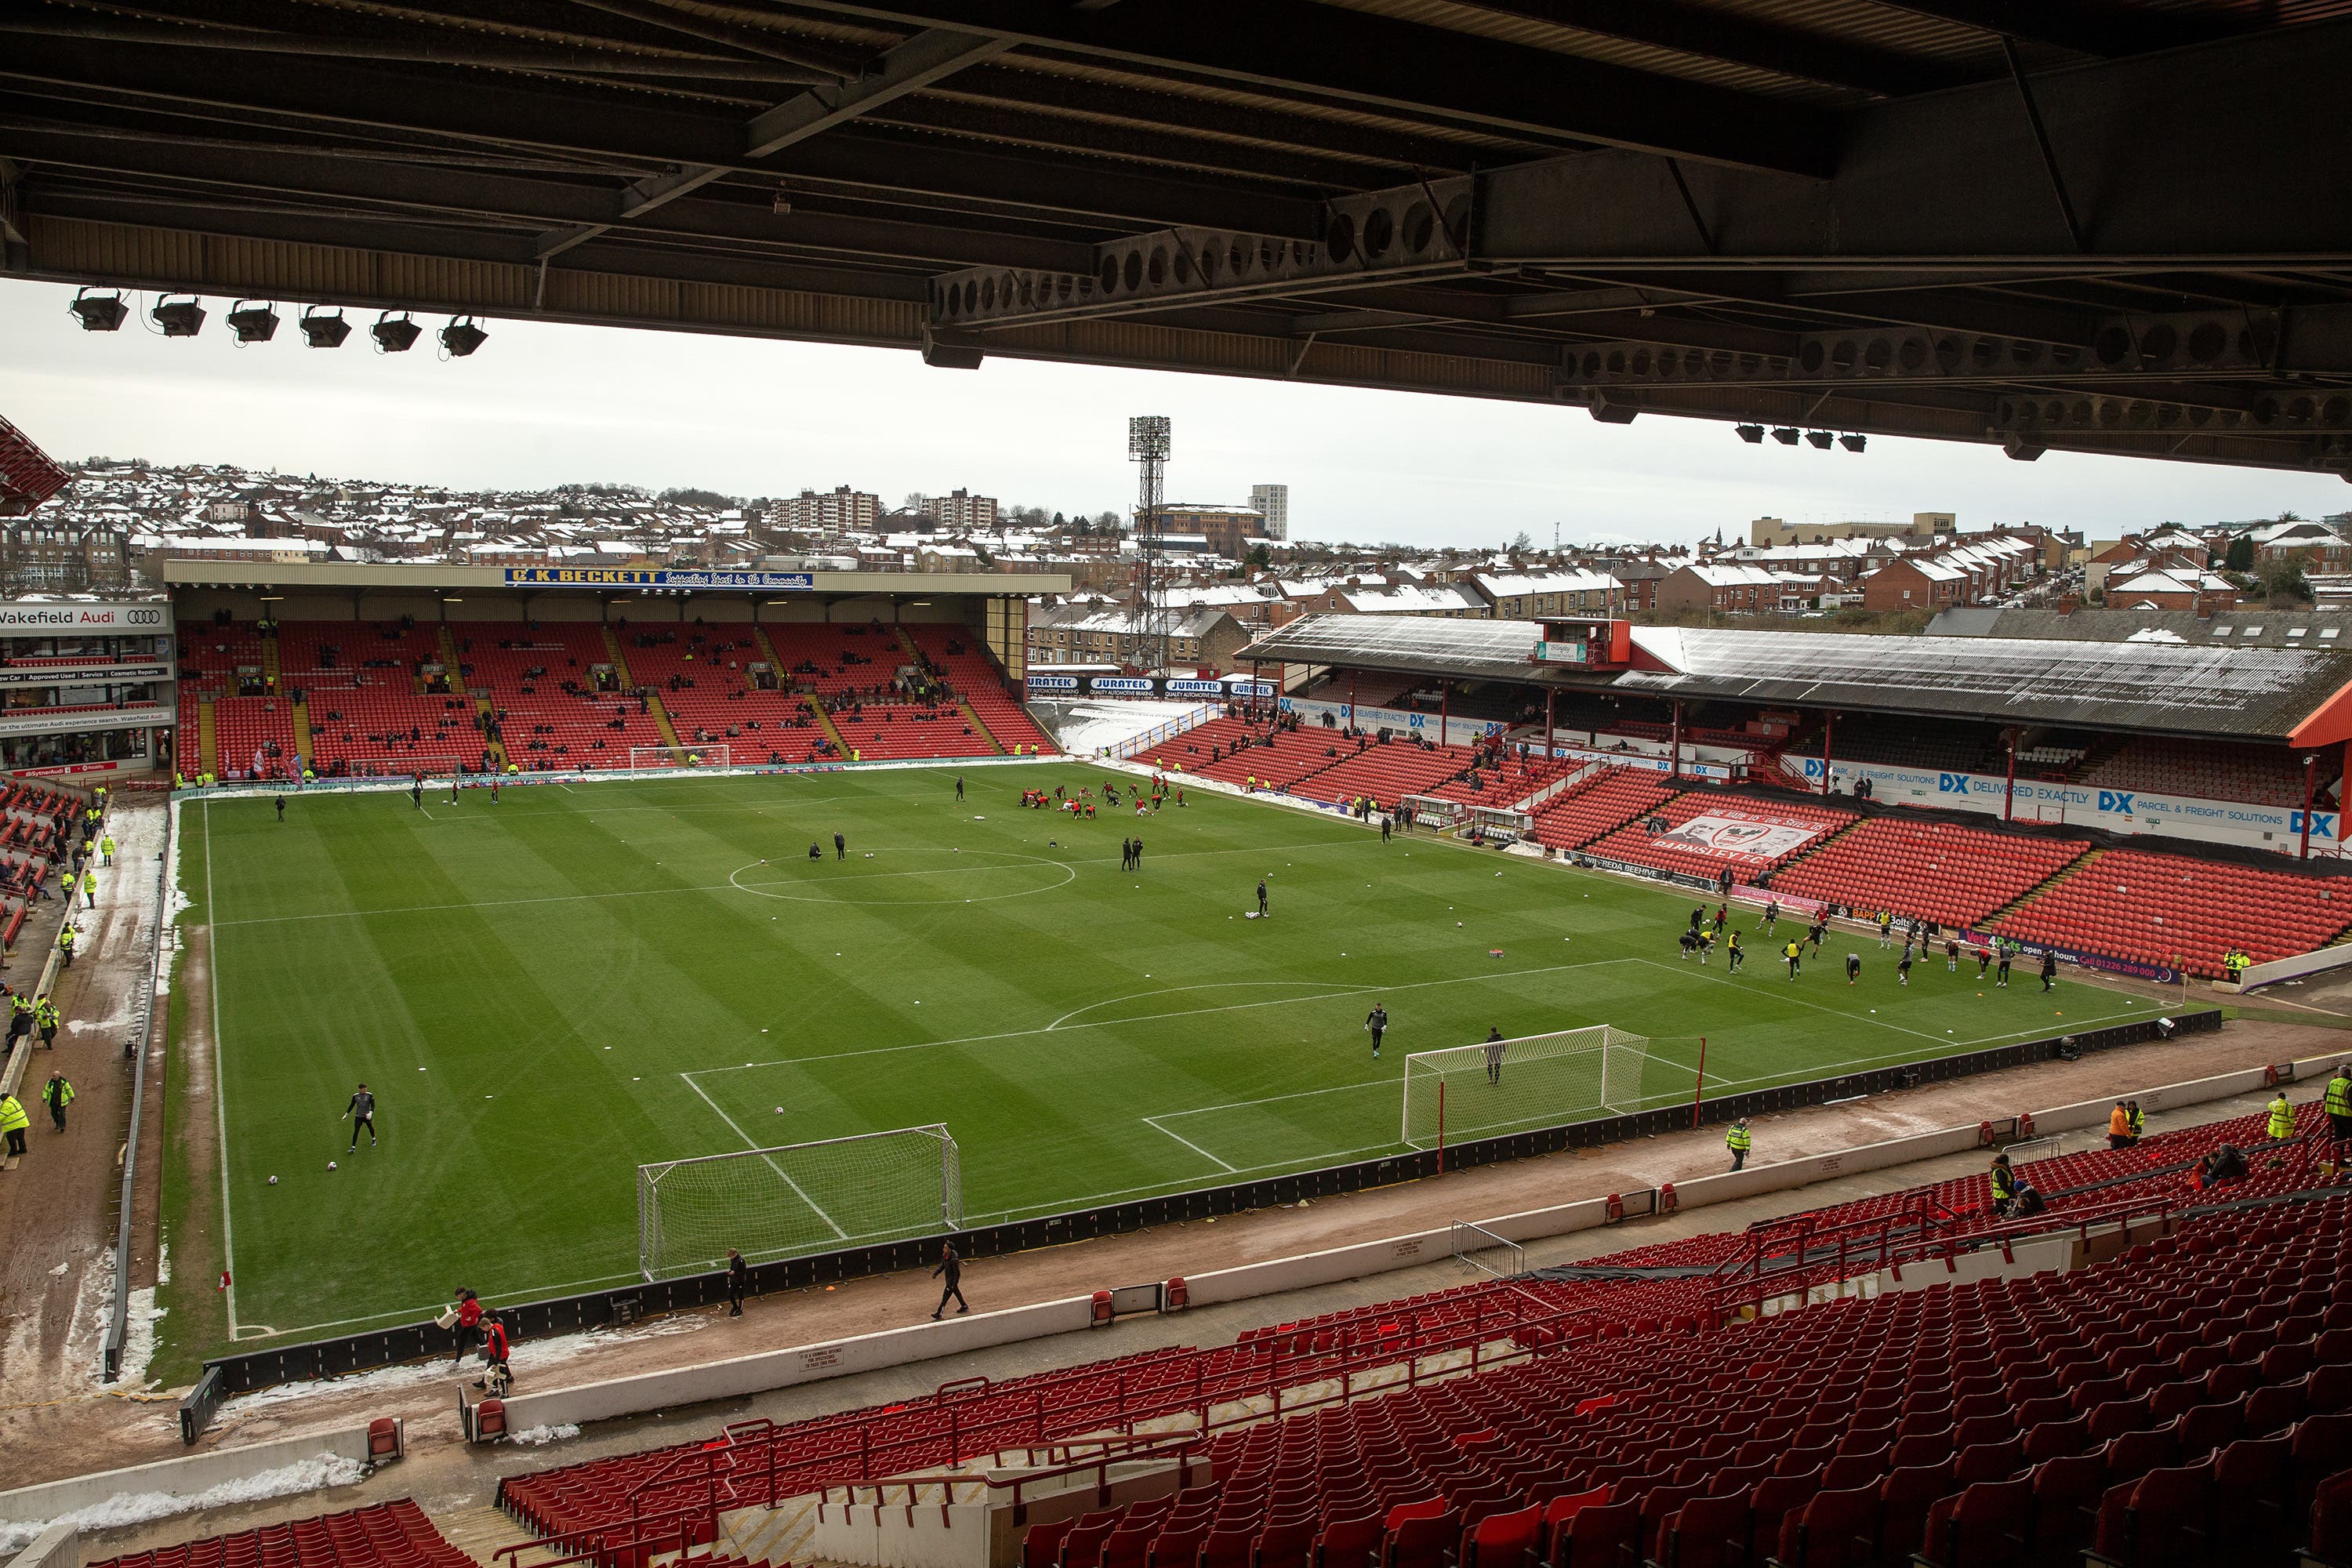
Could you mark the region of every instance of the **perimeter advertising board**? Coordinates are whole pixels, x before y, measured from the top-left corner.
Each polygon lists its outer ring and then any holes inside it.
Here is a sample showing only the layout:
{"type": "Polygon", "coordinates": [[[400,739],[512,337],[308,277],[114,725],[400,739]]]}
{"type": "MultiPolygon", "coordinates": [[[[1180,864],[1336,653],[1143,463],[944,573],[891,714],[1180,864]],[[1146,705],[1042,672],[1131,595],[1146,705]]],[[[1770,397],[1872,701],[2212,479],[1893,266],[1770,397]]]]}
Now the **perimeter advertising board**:
{"type": "Polygon", "coordinates": [[[1474,745],[1509,728],[1502,722],[1448,716],[1441,721],[1441,715],[1360,704],[1285,697],[1280,705],[1283,712],[1298,714],[1302,725],[1320,725],[1323,716],[1329,715],[1335,726],[1346,726],[1351,720],[1357,729],[1373,732],[1382,729],[1424,738],[1441,744],[1474,745]]]}
{"type": "MultiPolygon", "coordinates": [[[[2305,815],[2298,809],[2021,778],[2015,782],[2012,807],[2005,774],[1925,771],[1876,764],[1835,762],[1832,783],[1837,793],[1850,793],[1856,779],[1870,779],[1875,801],[2002,816],[2006,809],[2017,821],[2084,826],[2117,833],[2170,837],[2244,845],[2290,854],[2300,853],[2305,815]]],[[[2345,823],[2336,810],[2316,810],[2310,816],[2313,849],[2336,853],[2345,823]]],[[[1821,758],[1782,757],[1783,771],[1819,789],[1823,766],[1821,758]]]]}

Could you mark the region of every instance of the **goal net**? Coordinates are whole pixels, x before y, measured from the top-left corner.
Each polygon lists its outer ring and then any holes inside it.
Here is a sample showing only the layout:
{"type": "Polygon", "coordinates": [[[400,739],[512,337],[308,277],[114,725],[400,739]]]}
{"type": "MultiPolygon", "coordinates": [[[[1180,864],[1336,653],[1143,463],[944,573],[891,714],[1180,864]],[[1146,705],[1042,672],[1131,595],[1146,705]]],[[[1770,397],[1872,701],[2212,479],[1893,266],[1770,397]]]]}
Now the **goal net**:
{"type": "Polygon", "coordinates": [[[959,1150],[944,1124],[640,1165],[637,1186],[641,1273],[648,1280],[723,1268],[730,1247],[754,1263],[963,1229],[959,1150]]]}
{"type": "Polygon", "coordinates": [[[1403,1085],[1402,1142],[1416,1150],[1636,1110],[1643,1102],[1646,1037],[1610,1026],[1600,1026],[1412,1054],[1406,1058],[1403,1085]]]}
{"type": "Polygon", "coordinates": [[[665,770],[730,766],[730,747],[722,742],[704,744],[674,746],[632,746],[629,750],[629,766],[631,770],[665,770]]]}

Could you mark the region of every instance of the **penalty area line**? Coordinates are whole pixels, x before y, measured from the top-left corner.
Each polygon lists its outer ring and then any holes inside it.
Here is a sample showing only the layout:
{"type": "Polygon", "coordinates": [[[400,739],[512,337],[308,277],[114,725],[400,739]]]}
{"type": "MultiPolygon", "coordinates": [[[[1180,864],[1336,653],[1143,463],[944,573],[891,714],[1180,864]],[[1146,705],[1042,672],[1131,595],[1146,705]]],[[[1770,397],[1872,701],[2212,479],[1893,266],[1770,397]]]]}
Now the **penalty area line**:
{"type": "MultiPolygon", "coordinates": [[[[849,1240],[849,1234],[788,1174],[771,1158],[763,1154],[761,1160],[835,1234],[837,1239],[849,1240]]],[[[690,1073],[680,1072],[680,1076],[693,1090],[743,1142],[747,1149],[757,1151],[761,1147],[722,1108],[695,1083],[690,1073]]]]}
{"type": "Polygon", "coordinates": [[[1139,1117],[1143,1122],[1206,1159],[1227,1173],[1235,1173],[1236,1168],[1192,1141],[1160,1125],[1152,1116],[1139,1117]]]}

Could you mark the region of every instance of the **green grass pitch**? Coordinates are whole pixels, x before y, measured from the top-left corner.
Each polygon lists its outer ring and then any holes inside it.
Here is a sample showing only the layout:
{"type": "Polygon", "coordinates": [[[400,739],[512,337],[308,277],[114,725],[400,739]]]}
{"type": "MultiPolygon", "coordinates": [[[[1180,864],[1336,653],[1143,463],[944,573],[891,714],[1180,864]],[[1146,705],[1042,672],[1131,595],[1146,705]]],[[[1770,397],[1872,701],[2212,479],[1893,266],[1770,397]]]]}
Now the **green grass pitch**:
{"type": "MultiPolygon", "coordinates": [[[[960,1142],[967,1221],[977,1225],[1398,1150],[1406,1053],[1607,1022],[1653,1038],[1644,1091],[1661,1102],[1688,1098],[1701,1035],[1711,1092],[1921,1058],[2156,1012],[2146,1000],[2068,983],[2048,996],[2026,970],[2003,992],[1926,961],[1904,990],[1874,941],[1837,933],[1795,983],[1759,944],[1738,977],[1676,956],[1693,894],[1421,838],[1386,843],[1351,822],[1201,792],[1140,823],[1124,810],[1086,822],[1016,807],[1023,787],[1099,782],[1101,770],[1072,763],[970,768],[959,806],[950,768],[535,786],[412,805],[404,792],[298,797],[280,825],[267,798],[220,799],[183,808],[180,875],[192,921],[209,924],[220,1065],[222,1172],[239,1336],[336,1331],[426,1315],[460,1283],[505,1300],[621,1283],[635,1276],[638,1163],[942,1121],[960,1142]],[[345,1100],[362,1079],[379,1094],[382,1147],[346,1154],[345,1100]],[[1392,1017],[1383,1061],[1372,1062],[1362,1018],[1377,999],[1392,1017]],[[1118,844],[1131,830],[1148,845],[1140,874],[1120,872],[1118,844]],[[1849,948],[1864,952],[1864,980],[1850,990],[1838,969],[1849,948]],[[1244,920],[1265,877],[1272,918],[1244,920]]],[[[1513,1108],[1532,1127],[1568,1118],[1533,1100],[1513,1108]]]]}

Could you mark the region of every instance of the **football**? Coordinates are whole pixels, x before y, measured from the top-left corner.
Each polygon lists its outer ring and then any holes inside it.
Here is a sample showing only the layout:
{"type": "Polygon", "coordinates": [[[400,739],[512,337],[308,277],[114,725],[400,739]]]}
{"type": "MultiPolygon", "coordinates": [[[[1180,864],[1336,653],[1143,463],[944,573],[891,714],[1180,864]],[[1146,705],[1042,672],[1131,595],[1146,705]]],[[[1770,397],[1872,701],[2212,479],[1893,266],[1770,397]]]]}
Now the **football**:
{"type": "Polygon", "coordinates": [[[276,1185],[278,1182],[278,1177],[273,1173],[268,1179],[268,1184],[276,1185]]]}
{"type": "Polygon", "coordinates": [[[327,1168],[331,1172],[338,1169],[337,1163],[331,1160],[328,1164],[327,1168]]]}

